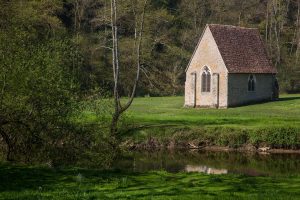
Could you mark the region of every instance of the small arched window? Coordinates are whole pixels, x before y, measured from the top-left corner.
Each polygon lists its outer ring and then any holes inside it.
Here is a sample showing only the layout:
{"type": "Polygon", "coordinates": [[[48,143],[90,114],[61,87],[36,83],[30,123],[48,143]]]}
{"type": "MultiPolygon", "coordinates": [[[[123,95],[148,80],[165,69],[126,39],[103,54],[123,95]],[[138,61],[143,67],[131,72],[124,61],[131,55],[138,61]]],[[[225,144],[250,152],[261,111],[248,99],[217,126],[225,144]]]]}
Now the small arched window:
{"type": "Polygon", "coordinates": [[[201,91],[204,92],[210,92],[211,90],[211,73],[208,67],[206,66],[205,66],[202,73],[201,80],[202,80],[201,83],[202,88],[201,91]]]}
{"type": "Polygon", "coordinates": [[[254,75],[251,74],[248,79],[248,91],[255,91],[256,86],[255,83],[255,79],[254,75]]]}

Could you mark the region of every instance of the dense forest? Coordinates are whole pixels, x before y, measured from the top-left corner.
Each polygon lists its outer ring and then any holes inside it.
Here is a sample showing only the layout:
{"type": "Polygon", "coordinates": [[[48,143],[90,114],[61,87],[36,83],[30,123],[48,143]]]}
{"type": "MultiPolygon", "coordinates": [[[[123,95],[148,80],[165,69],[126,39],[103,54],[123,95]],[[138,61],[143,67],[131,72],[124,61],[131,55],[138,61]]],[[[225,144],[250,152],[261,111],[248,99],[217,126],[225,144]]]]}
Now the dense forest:
{"type": "MultiPolygon", "coordinates": [[[[216,0],[211,1],[197,0],[150,0],[147,5],[145,21],[142,55],[143,60],[142,67],[142,78],[138,91],[138,95],[174,95],[183,93],[184,77],[185,68],[205,25],[209,23],[225,24],[258,28],[267,45],[269,54],[274,64],[279,69],[279,77],[282,91],[293,91],[299,89],[300,69],[299,59],[300,33],[299,0],[256,0],[244,1],[232,0],[228,1],[216,0]]],[[[16,42],[16,48],[21,45],[19,39],[27,46],[24,50],[36,55],[30,48],[42,48],[43,45],[52,46],[53,51],[69,54],[55,60],[65,64],[61,66],[71,70],[69,78],[78,82],[81,91],[86,92],[99,87],[111,91],[112,83],[111,50],[109,48],[111,44],[110,25],[110,1],[98,0],[77,0],[45,1],[1,1],[1,51],[6,53],[0,59],[11,59],[7,56],[17,56],[5,49],[9,44],[13,44],[12,39],[16,42]],[[68,47],[68,51],[62,49],[68,47]]],[[[119,2],[117,23],[120,42],[122,69],[122,91],[124,96],[130,94],[130,85],[133,79],[133,52],[134,21],[135,13],[139,8],[140,1],[134,0],[123,0],[119,2]]]]}
{"type": "MultiPolygon", "coordinates": [[[[246,1],[232,0],[228,1],[216,0],[211,1],[195,0],[151,0],[146,10],[146,26],[144,32],[142,57],[143,57],[142,77],[138,95],[171,95],[182,94],[185,79],[184,72],[188,62],[206,24],[210,23],[225,24],[258,28],[267,46],[270,57],[279,71],[279,78],[283,92],[299,90],[300,69],[299,58],[300,23],[299,16],[299,0],[254,0],[246,1]]],[[[79,38],[78,43],[84,52],[85,69],[89,69],[85,82],[85,87],[92,87],[91,83],[96,83],[101,87],[110,88],[112,79],[110,63],[111,58],[109,49],[101,48],[109,46],[110,37],[108,24],[110,16],[109,10],[110,6],[109,1],[81,1],[74,5],[69,7],[71,10],[67,12],[72,14],[72,9],[80,10],[74,18],[68,18],[68,27],[73,29],[79,38]]],[[[124,96],[131,92],[128,86],[133,81],[132,65],[132,42],[134,31],[134,7],[139,1],[129,0],[131,1],[120,1],[121,7],[118,9],[122,11],[117,20],[120,35],[121,61],[123,63],[122,80],[125,83],[122,88],[124,96]]]]}
{"type": "MultiPolygon", "coordinates": [[[[111,3],[107,0],[1,0],[0,5],[0,130],[2,139],[11,153],[18,151],[23,155],[42,144],[44,140],[49,140],[48,144],[59,146],[66,145],[63,140],[68,138],[69,145],[78,140],[83,147],[94,148],[91,144],[95,140],[84,135],[75,133],[91,132],[95,134],[103,129],[91,130],[86,127],[77,128],[74,124],[74,114],[84,107],[101,109],[97,105],[87,104],[83,106],[80,102],[89,102],[92,98],[107,97],[112,95],[113,85],[111,19],[111,3]]],[[[281,87],[281,92],[296,92],[300,90],[300,0],[176,0],[149,0],[145,8],[145,18],[141,48],[141,77],[137,91],[137,96],[155,96],[178,95],[183,94],[186,66],[206,24],[211,23],[232,25],[258,28],[266,44],[269,55],[279,72],[278,76],[281,87]]],[[[116,22],[120,48],[120,96],[129,96],[136,74],[134,39],[136,35],[136,19],[141,18],[142,0],[119,0],[116,22]]],[[[7,155],[10,160],[13,155],[7,155]]]]}

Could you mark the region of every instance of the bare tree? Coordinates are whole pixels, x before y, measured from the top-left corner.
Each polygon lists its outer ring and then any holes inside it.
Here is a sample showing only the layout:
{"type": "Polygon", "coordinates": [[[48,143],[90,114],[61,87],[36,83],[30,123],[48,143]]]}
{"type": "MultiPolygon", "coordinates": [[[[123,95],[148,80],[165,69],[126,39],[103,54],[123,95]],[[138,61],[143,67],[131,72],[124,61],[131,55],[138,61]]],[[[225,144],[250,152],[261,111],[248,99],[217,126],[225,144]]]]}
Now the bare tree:
{"type": "Polygon", "coordinates": [[[118,130],[118,124],[120,117],[131,105],[135,96],[137,86],[139,81],[141,66],[141,47],[143,35],[144,23],[145,11],[147,3],[147,0],[145,0],[143,5],[142,12],[139,22],[138,21],[138,17],[134,9],[133,13],[135,16],[135,28],[134,41],[136,65],[136,75],[132,89],[131,95],[125,105],[122,105],[120,100],[119,89],[120,82],[119,81],[120,68],[119,59],[120,61],[119,46],[118,33],[117,16],[118,12],[117,7],[117,0],[111,0],[111,18],[112,40],[112,65],[113,69],[114,87],[113,91],[114,103],[114,111],[111,123],[110,132],[112,137],[116,137],[118,130]]]}
{"type": "Polygon", "coordinates": [[[265,39],[269,50],[273,56],[275,62],[275,66],[279,66],[281,64],[282,56],[283,58],[282,51],[282,38],[284,31],[284,26],[287,22],[288,15],[290,3],[290,0],[270,0],[272,1],[267,1],[266,8],[266,18],[265,33],[266,31],[265,39]]]}

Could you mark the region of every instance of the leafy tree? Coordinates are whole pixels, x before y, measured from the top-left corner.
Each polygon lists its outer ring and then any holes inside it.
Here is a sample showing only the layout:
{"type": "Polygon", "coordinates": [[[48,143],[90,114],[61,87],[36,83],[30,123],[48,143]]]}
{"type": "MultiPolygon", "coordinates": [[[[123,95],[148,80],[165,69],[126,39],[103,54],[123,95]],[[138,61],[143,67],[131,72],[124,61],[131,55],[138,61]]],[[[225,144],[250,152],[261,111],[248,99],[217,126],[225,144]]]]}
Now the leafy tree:
{"type": "Polygon", "coordinates": [[[69,116],[72,111],[74,98],[74,91],[76,83],[70,75],[71,66],[69,65],[71,56],[70,55],[73,50],[72,43],[64,37],[57,36],[63,31],[58,19],[52,14],[57,11],[56,2],[44,1],[44,4],[34,1],[22,2],[5,2],[5,8],[11,12],[4,12],[5,17],[1,14],[1,27],[6,27],[1,29],[0,36],[1,41],[0,46],[1,57],[0,60],[0,86],[1,90],[0,111],[0,132],[7,146],[8,150],[7,159],[12,160],[16,154],[28,154],[34,147],[42,143],[46,136],[51,136],[57,135],[64,130],[69,123],[69,116]],[[45,7],[50,10],[44,10],[45,7]]]}

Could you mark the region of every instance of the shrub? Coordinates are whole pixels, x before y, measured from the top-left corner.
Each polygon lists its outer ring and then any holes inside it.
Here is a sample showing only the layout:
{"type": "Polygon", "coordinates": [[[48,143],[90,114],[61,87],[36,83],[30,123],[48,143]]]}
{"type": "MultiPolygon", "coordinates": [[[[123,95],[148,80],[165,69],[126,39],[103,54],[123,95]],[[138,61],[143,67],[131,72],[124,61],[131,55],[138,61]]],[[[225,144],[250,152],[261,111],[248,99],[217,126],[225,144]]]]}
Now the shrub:
{"type": "Polygon", "coordinates": [[[274,148],[290,148],[294,149],[300,147],[300,133],[299,129],[291,127],[275,127],[271,128],[267,128],[259,129],[255,131],[252,131],[250,135],[250,142],[255,145],[260,146],[262,144],[268,145],[274,148]]]}
{"type": "MultiPolygon", "coordinates": [[[[189,127],[180,128],[176,127],[159,127],[161,128],[149,129],[143,129],[143,137],[138,138],[136,142],[144,140],[147,136],[151,135],[151,137],[159,141],[163,141],[163,144],[167,144],[171,141],[175,141],[177,145],[186,144],[192,142],[201,146],[212,146],[210,145],[226,146],[236,148],[246,144],[251,144],[257,147],[264,146],[269,146],[273,148],[283,148],[296,149],[300,148],[300,131],[298,128],[290,127],[277,127],[250,129],[244,129],[229,127],[203,127],[199,128],[189,127]]],[[[141,134],[139,132],[137,135],[141,134]]]]}

